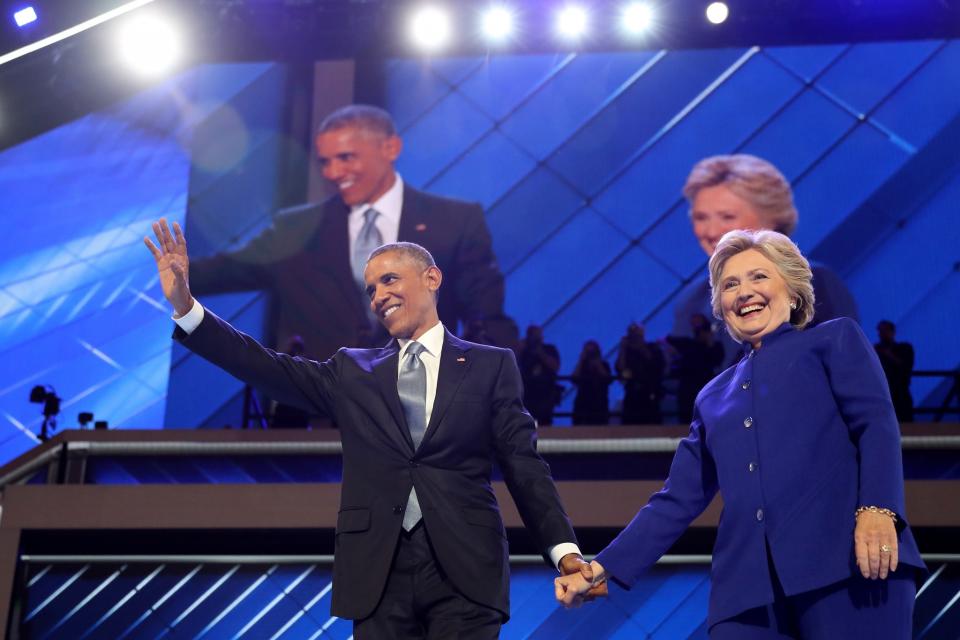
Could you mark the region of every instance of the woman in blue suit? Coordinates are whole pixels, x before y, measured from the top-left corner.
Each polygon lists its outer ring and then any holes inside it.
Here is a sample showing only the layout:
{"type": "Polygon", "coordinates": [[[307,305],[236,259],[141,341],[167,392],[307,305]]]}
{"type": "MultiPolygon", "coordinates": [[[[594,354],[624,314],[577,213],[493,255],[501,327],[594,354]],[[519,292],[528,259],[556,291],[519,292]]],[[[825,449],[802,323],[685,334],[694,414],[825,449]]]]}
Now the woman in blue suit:
{"type": "Polygon", "coordinates": [[[917,571],[926,571],[905,516],[899,428],[881,368],[871,345],[855,322],[842,317],[803,331],[813,317],[814,299],[809,263],[785,235],[766,230],[729,232],[720,241],[709,263],[713,313],[745,349],[745,358],[713,379],[698,395],[689,436],[680,443],[664,486],[592,564],[592,575],[575,574],[556,579],[556,596],[565,606],[576,605],[590,587],[609,579],[629,588],[673,543],[720,491],[725,502],[713,555],[708,624],[712,640],[878,638],[910,638],[917,571]]]}

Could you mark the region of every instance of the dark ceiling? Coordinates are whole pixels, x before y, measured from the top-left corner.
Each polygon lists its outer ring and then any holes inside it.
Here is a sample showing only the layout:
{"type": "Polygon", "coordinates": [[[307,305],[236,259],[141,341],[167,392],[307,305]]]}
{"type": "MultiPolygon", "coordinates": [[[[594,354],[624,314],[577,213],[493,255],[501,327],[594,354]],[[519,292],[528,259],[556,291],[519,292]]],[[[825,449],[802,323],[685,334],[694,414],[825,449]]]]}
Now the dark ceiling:
{"type": "MultiPolygon", "coordinates": [[[[960,37],[960,0],[728,0],[730,19],[720,26],[709,25],[702,15],[708,0],[654,0],[658,27],[639,41],[625,41],[616,30],[616,16],[622,2],[610,0],[585,0],[581,3],[593,12],[594,33],[577,46],[577,50],[602,50],[796,44],[960,37]]],[[[186,31],[184,38],[190,49],[188,64],[219,61],[264,60],[306,62],[319,59],[358,58],[372,64],[391,56],[419,55],[406,43],[404,28],[411,9],[424,3],[411,0],[158,0],[139,10],[168,12],[186,31]]],[[[134,93],[143,87],[120,68],[109,46],[121,18],[0,66],[0,148],[5,148],[134,93]]],[[[28,29],[17,29],[9,16],[25,2],[0,1],[5,14],[0,31],[0,55],[127,3],[123,0],[37,0],[33,3],[42,19],[28,29]]],[[[512,0],[520,12],[522,35],[505,50],[513,53],[567,50],[552,34],[552,13],[568,0],[512,0]]],[[[484,54],[490,49],[474,35],[478,11],[489,4],[486,0],[449,1],[442,3],[454,10],[458,37],[451,54],[484,54]]]]}

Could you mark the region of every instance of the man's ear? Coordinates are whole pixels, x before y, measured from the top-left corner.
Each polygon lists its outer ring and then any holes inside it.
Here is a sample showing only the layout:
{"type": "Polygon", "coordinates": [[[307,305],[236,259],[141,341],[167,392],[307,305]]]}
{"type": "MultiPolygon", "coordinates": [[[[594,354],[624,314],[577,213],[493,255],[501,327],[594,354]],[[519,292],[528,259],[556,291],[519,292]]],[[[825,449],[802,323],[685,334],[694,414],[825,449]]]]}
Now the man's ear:
{"type": "Polygon", "coordinates": [[[396,135],[385,137],[381,144],[381,151],[385,158],[391,162],[395,162],[402,150],[402,139],[396,135]]]}
{"type": "Polygon", "coordinates": [[[442,273],[437,266],[434,265],[429,267],[424,273],[426,284],[429,289],[434,292],[438,291],[442,282],[442,273]]]}

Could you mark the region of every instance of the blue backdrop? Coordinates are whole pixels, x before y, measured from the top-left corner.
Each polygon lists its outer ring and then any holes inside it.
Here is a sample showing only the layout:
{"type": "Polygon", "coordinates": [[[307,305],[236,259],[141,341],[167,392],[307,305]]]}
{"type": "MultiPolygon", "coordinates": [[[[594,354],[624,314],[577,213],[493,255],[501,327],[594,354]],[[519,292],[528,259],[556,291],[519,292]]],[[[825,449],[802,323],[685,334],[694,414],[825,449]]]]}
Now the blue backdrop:
{"type": "MultiPolygon", "coordinates": [[[[596,337],[610,353],[629,320],[645,322],[650,336],[662,336],[670,326],[673,298],[686,281],[703,276],[705,258],[692,236],[680,190],[692,162],[708,154],[744,151],[768,157],[794,182],[801,219],[795,238],[810,256],[834,267],[853,289],[868,336],[881,317],[897,321],[900,336],[916,345],[918,369],[952,368],[960,364],[960,334],[954,328],[960,297],[960,73],[960,41],[915,42],[775,48],[539,55],[389,61],[387,96],[407,144],[398,166],[407,182],[433,191],[483,202],[508,284],[507,310],[522,325],[539,322],[561,350],[563,371],[571,371],[583,340],[596,337]]],[[[268,223],[275,202],[277,158],[282,151],[282,67],[265,63],[197,68],[112,109],[83,118],[0,154],[0,185],[8,231],[0,241],[0,345],[0,463],[35,445],[41,407],[26,402],[32,384],[53,384],[65,403],[61,426],[74,426],[76,412],[89,410],[115,427],[188,427],[237,423],[239,384],[183,353],[171,354],[169,315],[140,239],[160,214],[182,221],[189,204],[191,249],[204,254],[242,241],[268,223]]],[[[204,301],[245,329],[259,335],[263,296],[254,294],[204,301]]],[[[914,396],[929,405],[945,391],[936,379],[915,381],[914,396]]]]}

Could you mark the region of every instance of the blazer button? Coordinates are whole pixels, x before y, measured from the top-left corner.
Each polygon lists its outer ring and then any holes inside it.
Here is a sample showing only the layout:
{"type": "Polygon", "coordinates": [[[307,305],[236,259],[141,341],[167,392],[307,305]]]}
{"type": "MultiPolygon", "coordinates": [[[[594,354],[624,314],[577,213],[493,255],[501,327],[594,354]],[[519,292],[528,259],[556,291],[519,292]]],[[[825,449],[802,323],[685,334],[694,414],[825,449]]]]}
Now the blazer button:
{"type": "Polygon", "coordinates": [[[401,514],[403,510],[402,506],[396,504],[393,508],[393,512],[396,516],[401,514]]]}
{"type": "Polygon", "coordinates": [[[745,427],[746,428],[750,428],[753,424],[753,419],[752,417],[748,417],[744,419],[743,423],[745,427]]]}
{"type": "Polygon", "coordinates": [[[414,459],[410,459],[409,462],[410,467],[412,468],[416,468],[419,466],[418,462],[414,459]]]}
{"type": "Polygon", "coordinates": [[[757,509],[756,513],[756,517],[757,521],[763,521],[764,517],[764,513],[762,509],[757,509]]]}
{"type": "Polygon", "coordinates": [[[751,382],[751,380],[747,379],[749,380],[745,380],[741,385],[741,389],[745,390],[749,389],[751,382]]]}
{"type": "Polygon", "coordinates": [[[758,468],[758,464],[754,462],[750,462],[748,466],[748,470],[753,473],[758,468]]]}

